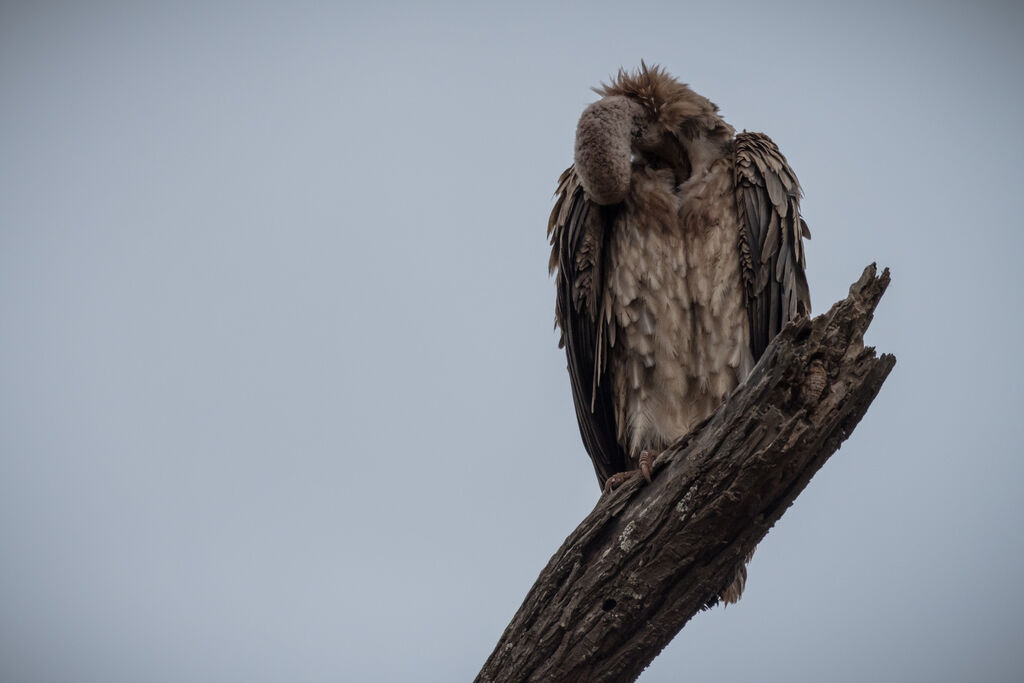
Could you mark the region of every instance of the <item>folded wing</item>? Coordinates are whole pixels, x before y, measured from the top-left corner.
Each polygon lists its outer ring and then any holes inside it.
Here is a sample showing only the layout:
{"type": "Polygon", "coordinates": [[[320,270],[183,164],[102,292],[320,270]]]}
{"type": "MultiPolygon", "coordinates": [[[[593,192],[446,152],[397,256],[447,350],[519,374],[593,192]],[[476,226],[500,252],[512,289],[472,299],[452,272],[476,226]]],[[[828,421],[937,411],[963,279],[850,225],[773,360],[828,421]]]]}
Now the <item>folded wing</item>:
{"type": "Polygon", "coordinates": [[[751,349],[755,360],[760,358],[768,344],[789,320],[810,313],[810,297],[805,272],[805,259],[802,238],[810,238],[810,233],[799,212],[801,190],[796,176],[774,142],[764,134],[743,132],[735,138],[735,181],[737,205],[741,231],[740,247],[743,278],[750,323],[751,349]]]}
{"type": "Polygon", "coordinates": [[[615,323],[602,314],[605,244],[611,219],[616,209],[597,205],[586,198],[574,167],[569,167],[559,179],[558,198],[549,219],[548,232],[552,248],[549,268],[556,276],[557,291],[556,308],[556,324],[561,330],[561,344],[566,350],[571,387],[580,431],[585,447],[593,463],[601,487],[610,475],[625,470],[625,455],[617,441],[610,382],[606,374],[607,325],[615,323]]]}

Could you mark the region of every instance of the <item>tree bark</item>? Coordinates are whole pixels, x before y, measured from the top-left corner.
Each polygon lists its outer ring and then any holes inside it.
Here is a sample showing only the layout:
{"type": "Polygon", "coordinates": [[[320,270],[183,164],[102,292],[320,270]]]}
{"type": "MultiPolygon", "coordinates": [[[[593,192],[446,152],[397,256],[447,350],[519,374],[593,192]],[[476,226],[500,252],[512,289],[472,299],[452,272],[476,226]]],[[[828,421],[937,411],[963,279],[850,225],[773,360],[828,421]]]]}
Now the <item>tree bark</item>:
{"type": "Polygon", "coordinates": [[[697,612],[715,604],[751,552],[825,462],[856,427],[895,363],[894,357],[863,346],[863,336],[890,278],[887,269],[878,277],[873,263],[851,287],[849,296],[823,315],[789,323],[769,346],[745,383],[736,389],[714,414],[655,460],[653,484],[642,485],[639,476],[599,499],[595,508],[569,536],[543,570],[479,674],[476,681],[633,681],[697,612]]]}

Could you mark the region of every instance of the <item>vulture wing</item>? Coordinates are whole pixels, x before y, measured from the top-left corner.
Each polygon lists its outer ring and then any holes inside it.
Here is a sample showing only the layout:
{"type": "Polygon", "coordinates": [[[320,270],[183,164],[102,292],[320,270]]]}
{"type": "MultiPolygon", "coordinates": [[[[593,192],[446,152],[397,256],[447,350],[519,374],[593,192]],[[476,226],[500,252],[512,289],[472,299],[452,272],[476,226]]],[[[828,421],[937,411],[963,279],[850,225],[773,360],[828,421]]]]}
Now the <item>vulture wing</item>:
{"type": "Polygon", "coordinates": [[[557,193],[558,197],[549,219],[548,232],[552,248],[549,268],[557,275],[556,324],[561,330],[561,344],[566,350],[572,392],[580,431],[585,447],[593,462],[600,486],[613,474],[625,470],[625,455],[617,441],[610,382],[606,375],[606,325],[613,324],[602,313],[605,241],[615,209],[600,206],[587,199],[574,166],[560,176],[557,193]]]}
{"type": "Polygon", "coordinates": [[[800,187],[796,176],[774,142],[764,134],[743,132],[735,138],[735,182],[738,213],[741,232],[740,244],[743,279],[750,324],[752,354],[757,361],[768,345],[790,319],[810,313],[810,296],[805,274],[805,261],[802,237],[810,238],[808,227],[799,214],[800,187]]]}

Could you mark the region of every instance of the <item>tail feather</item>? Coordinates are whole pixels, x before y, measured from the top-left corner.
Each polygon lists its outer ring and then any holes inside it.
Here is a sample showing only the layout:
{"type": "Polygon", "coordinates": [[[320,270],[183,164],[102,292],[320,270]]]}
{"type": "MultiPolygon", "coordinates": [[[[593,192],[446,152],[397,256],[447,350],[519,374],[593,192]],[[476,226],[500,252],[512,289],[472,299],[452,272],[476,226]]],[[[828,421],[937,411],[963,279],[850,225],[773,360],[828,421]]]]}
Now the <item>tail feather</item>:
{"type": "Polygon", "coordinates": [[[751,551],[737,571],[735,578],[730,584],[722,593],[720,597],[722,601],[726,605],[737,603],[740,599],[744,590],[747,577],[747,564],[752,559],[753,551],[751,551]]]}

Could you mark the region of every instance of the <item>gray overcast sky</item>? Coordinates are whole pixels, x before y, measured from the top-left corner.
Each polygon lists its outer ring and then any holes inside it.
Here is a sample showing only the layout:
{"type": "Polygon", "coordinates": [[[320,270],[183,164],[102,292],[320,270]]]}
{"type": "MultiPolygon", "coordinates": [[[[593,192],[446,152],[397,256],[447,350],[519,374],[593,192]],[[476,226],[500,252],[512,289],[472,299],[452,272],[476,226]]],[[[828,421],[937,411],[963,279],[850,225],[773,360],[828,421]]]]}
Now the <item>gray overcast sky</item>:
{"type": "Polygon", "coordinates": [[[892,268],[893,281],[868,338],[900,361],[866,418],[757,550],[743,602],[697,616],[642,677],[642,681],[1016,681],[1024,674],[1024,472],[1020,440],[1022,300],[1022,13],[1015,4],[729,3],[441,4],[75,3],[5,2],[0,10],[0,679],[6,681],[455,681],[474,676],[545,562],[599,496],[592,468],[579,440],[561,351],[557,350],[544,230],[557,176],[571,161],[574,126],[594,87],[622,65],[658,62],[718,104],[733,126],[769,133],[789,158],[805,188],[810,283],[816,311],[825,311],[872,260],[892,268]]]}

